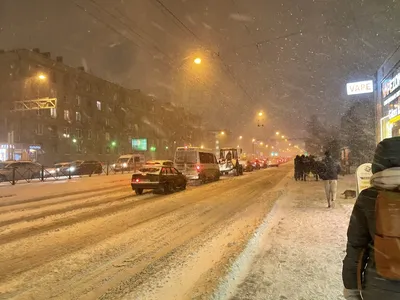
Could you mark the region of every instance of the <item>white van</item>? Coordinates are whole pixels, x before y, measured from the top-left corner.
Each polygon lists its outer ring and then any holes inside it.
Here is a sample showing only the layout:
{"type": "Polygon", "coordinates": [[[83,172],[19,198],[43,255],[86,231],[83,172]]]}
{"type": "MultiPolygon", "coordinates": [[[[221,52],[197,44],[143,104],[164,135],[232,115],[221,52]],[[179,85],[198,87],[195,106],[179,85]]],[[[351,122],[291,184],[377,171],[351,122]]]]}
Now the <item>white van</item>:
{"type": "Polygon", "coordinates": [[[197,147],[178,147],[176,150],[174,160],[174,164],[177,170],[184,174],[189,180],[200,180],[204,183],[208,181],[216,181],[220,179],[220,174],[219,165],[215,155],[211,149],[204,149],[197,147]]]}
{"type": "Polygon", "coordinates": [[[135,169],[136,168],[137,169],[145,165],[145,158],[144,154],[138,153],[136,154],[131,154],[121,155],[113,166],[114,170],[118,172],[121,171],[130,171],[135,169]]]}

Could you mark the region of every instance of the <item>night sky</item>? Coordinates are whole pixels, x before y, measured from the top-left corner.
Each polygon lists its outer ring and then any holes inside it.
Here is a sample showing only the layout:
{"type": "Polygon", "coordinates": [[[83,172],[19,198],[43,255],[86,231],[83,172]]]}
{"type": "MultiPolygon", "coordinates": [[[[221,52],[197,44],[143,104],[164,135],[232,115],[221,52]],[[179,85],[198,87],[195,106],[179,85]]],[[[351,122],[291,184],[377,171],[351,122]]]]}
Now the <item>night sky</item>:
{"type": "Polygon", "coordinates": [[[400,1],[394,0],[213,0],[0,0],[0,49],[36,48],[52,52],[52,56],[62,55],[66,63],[73,66],[83,66],[98,76],[130,88],[138,88],[159,99],[175,102],[202,115],[211,129],[227,128],[246,136],[268,137],[276,129],[292,136],[302,136],[305,122],[313,113],[330,123],[336,123],[352,101],[345,94],[345,82],[370,79],[387,56],[400,45],[400,1]],[[262,131],[256,126],[255,115],[261,109],[267,114],[262,131]],[[200,66],[194,65],[191,59],[200,56],[204,60],[200,66]]]}

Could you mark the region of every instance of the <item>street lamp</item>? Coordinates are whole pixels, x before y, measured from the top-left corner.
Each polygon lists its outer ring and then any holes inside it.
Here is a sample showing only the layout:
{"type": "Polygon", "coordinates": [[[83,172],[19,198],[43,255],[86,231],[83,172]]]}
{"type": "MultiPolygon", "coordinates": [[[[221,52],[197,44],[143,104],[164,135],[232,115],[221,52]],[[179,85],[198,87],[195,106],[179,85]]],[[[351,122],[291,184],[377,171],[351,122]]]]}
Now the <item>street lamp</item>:
{"type": "Polygon", "coordinates": [[[264,115],[262,114],[264,113],[260,112],[259,111],[258,116],[262,117],[264,115]]]}
{"type": "Polygon", "coordinates": [[[277,130],[276,135],[279,135],[281,133],[278,131],[277,130]]]}
{"type": "Polygon", "coordinates": [[[198,57],[194,59],[194,63],[198,65],[201,64],[202,61],[201,58],[198,57]]]}
{"type": "Polygon", "coordinates": [[[285,137],[284,135],[281,136],[283,140],[285,137]]]}
{"type": "Polygon", "coordinates": [[[243,137],[244,136],[239,136],[240,141],[243,137]]]}
{"type": "Polygon", "coordinates": [[[257,140],[253,138],[252,141],[253,143],[257,140]]]}
{"type": "Polygon", "coordinates": [[[45,80],[46,78],[47,77],[43,74],[39,74],[38,77],[40,80],[45,80]]]}
{"type": "Polygon", "coordinates": [[[221,131],[221,135],[225,135],[225,132],[223,131],[221,131]]]}
{"type": "Polygon", "coordinates": [[[72,141],[74,143],[78,142],[76,141],[78,140],[74,138],[72,141]]]}

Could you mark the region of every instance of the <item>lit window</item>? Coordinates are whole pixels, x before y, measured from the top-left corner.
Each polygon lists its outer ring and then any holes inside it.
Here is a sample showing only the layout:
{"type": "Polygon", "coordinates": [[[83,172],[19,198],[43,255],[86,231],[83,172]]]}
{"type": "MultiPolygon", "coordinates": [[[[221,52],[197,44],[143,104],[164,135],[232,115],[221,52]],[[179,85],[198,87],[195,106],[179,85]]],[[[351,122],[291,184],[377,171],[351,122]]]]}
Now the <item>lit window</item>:
{"type": "Polygon", "coordinates": [[[69,121],[70,119],[70,114],[69,110],[64,110],[64,120],[65,120],[69,121]]]}
{"type": "Polygon", "coordinates": [[[43,124],[39,124],[37,125],[36,134],[39,135],[43,135],[43,131],[44,127],[43,124]]]}
{"type": "Polygon", "coordinates": [[[80,129],[76,129],[77,138],[82,138],[82,130],[80,129]]]}
{"type": "Polygon", "coordinates": [[[109,126],[110,125],[110,121],[107,117],[105,121],[106,126],[109,126]]]}
{"type": "Polygon", "coordinates": [[[88,130],[88,139],[91,140],[92,138],[92,130],[88,130]]]}
{"type": "Polygon", "coordinates": [[[70,133],[70,131],[69,127],[64,127],[63,133],[67,135],[71,134],[70,133]]]}
{"type": "Polygon", "coordinates": [[[78,95],[76,95],[76,104],[77,106],[81,106],[81,97],[78,95]]]}
{"type": "Polygon", "coordinates": [[[105,137],[106,141],[110,141],[110,135],[107,131],[105,134],[105,137]]]}
{"type": "Polygon", "coordinates": [[[57,112],[56,108],[52,108],[51,107],[50,112],[51,117],[55,119],[56,117],[57,119],[57,112]]]}
{"type": "Polygon", "coordinates": [[[102,111],[101,110],[101,102],[99,101],[97,101],[96,105],[98,110],[102,111]]]}
{"type": "Polygon", "coordinates": [[[77,122],[81,122],[82,117],[81,119],[81,113],[80,112],[76,112],[76,120],[77,122]]]}

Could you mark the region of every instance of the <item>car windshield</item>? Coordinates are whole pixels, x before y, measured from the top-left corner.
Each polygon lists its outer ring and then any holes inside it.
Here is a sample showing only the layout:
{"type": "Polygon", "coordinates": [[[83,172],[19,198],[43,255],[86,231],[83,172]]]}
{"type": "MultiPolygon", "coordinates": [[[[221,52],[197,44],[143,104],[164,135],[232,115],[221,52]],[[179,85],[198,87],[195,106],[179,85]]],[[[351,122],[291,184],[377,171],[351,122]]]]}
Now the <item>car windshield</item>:
{"type": "Polygon", "coordinates": [[[117,161],[117,163],[123,164],[121,163],[127,163],[129,160],[129,158],[119,158],[117,161]]]}
{"type": "Polygon", "coordinates": [[[194,164],[197,163],[197,152],[195,151],[177,151],[176,154],[175,158],[175,162],[179,164],[180,163],[194,164]]]}

